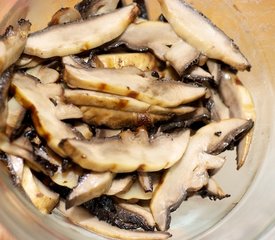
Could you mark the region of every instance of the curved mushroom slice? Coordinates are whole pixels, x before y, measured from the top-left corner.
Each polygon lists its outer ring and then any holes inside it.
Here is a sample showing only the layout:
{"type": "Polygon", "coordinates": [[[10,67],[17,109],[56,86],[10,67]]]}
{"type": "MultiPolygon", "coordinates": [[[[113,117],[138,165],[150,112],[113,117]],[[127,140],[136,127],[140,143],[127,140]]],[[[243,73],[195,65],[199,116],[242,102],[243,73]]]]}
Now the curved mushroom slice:
{"type": "Polygon", "coordinates": [[[13,96],[8,102],[7,109],[8,109],[6,125],[6,135],[9,137],[11,137],[14,132],[19,128],[25,116],[26,110],[26,109],[19,104],[13,96]]]}
{"type": "Polygon", "coordinates": [[[152,197],[152,192],[145,192],[144,190],[139,183],[139,181],[135,181],[134,183],[127,192],[123,193],[116,194],[116,198],[117,197],[121,199],[128,200],[150,200],[152,197]]]}
{"type": "Polygon", "coordinates": [[[72,87],[85,88],[83,89],[96,90],[121,95],[131,97],[148,103],[154,105],[158,105],[164,107],[175,107],[185,103],[191,102],[201,97],[205,94],[205,89],[189,86],[181,82],[165,80],[157,80],[141,76],[135,73],[131,73],[125,69],[81,69],[66,65],[64,75],[64,80],[72,87]]]}
{"type": "Polygon", "coordinates": [[[96,217],[91,214],[83,208],[79,207],[73,207],[67,210],[65,208],[65,204],[61,201],[58,208],[67,218],[75,224],[88,230],[96,233],[103,236],[108,237],[120,239],[135,240],[160,240],[168,238],[172,236],[168,233],[158,232],[131,231],[125,230],[111,225],[103,221],[101,221],[96,217]]]}
{"type": "Polygon", "coordinates": [[[180,41],[172,45],[172,46],[167,52],[164,57],[174,68],[180,76],[182,76],[185,70],[189,68],[191,66],[198,63],[200,59],[200,52],[196,49],[182,40],[180,40],[180,41]]]}
{"type": "Polygon", "coordinates": [[[215,85],[215,83],[213,79],[213,76],[202,68],[197,66],[193,66],[185,75],[184,74],[183,81],[187,83],[192,83],[196,84],[200,86],[203,85],[201,86],[215,85]]]}
{"type": "Polygon", "coordinates": [[[151,126],[155,123],[159,121],[164,121],[169,119],[173,116],[165,115],[160,115],[145,113],[139,113],[114,110],[102,108],[92,107],[80,107],[83,114],[83,121],[91,125],[100,126],[104,126],[108,127],[112,129],[116,129],[136,127],[143,126],[151,126]]]}
{"type": "Polygon", "coordinates": [[[156,171],[168,168],[175,164],[182,156],[188,143],[190,131],[188,130],[170,134],[164,134],[149,138],[148,133],[144,130],[140,130],[137,134],[130,131],[122,132],[119,137],[114,138],[93,140],[89,142],[68,139],[64,139],[60,145],[60,146],[71,158],[75,162],[84,168],[100,172],[108,171],[117,172],[131,172],[136,170],[145,171],[156,171]]]}
{"type": "Polygon", "coordinates": [[[74,7],[80,12],[83,19],[85,19],[94,16],[104,14],[111,12],[115,10],[118,4],[119,0],[83,0],[74,7]]]}
{"type": "Polygon", "coordinates": [[[183,115],[187,113],[191,112],[195,110],[195,108],[187,106],[181,106],[173,108],[168,108],[162,107],[155,105],[151,105],[147,103],[128,97],[99,92],[88,90],[76,90],[64,89],[64,95],[66,102],[81,106],[91,106],[111,109],[116,110],[120,110],[132,112],[147,113],[157,114],[162,115],[183,115]]]}
{"type": "Polygon", "coordinates": [[[197,191],[207,184],[209,178],[207,170],[212,169],[219,169],[224,163],[225,159],[212,155],[221,153],[240,136],[247,132],[252,127],[251,122],[243,119],[233,119],[235,118],[211,123],[200,129],[191,138],[186,151],[180,161],[169,169],[166,172],[160,184],[153,195],[150,206],[152,213],[159,229],[161,230],[165,230],[169,228],[170,220],[170,212],[177,209],[186,196],[187,192],[193,192],[197,191]]]}
{"type": "Polygon", "coordinates": [[[18,60],[20,56],[24,49],[28,35],[31,26],[30,22],[23,19],[21,19],[18,23],[18,29],[14,30],[12,26],[9,26],[3,36],[0,37],[0,75],[10,66],[18,60]]]}
{"type": "Polygon", "coordinates": [[[48,24],[48,26],[56,25],[61,24],[63,24],[79,20],[81,19],[81,15],[80,14],[76,9],[67,7],[66,8],[62,8],[57,11],[52,17],[51,21],[48,24]]]}
{"type": "Polygon", "coordinates": [[[55,208],[59,201],[59,194],[53,192],[41,182],[34,176],[29,168],[25,165],[23,170],[22,187],[24,190],[26,194],[30,199],[34,206],[42,213],[51,213],[51,211],[55,208]]]}
{"type": "Polygon", "coordinates": [[[59,120],[74,119],[79,119],[83,117],[83,114],[81,110],[76,106],[72,104],[67,104],[60,102],[55,106],[55,112],[56,116],[59,120]]]}
{"type": "Polygon", "coordinates": [[[31,56],[24,54],[22,54],[15,64],[18,68],[24,68],[22,69],[29,68],[33,68],[41,64],[45,61],[45,59],[39,58],[35,56],[31,56]]]}
{"type": "Polygon", "coordinates": [[[55,112],[55,108],[53,104],[45,94],[40,84],[30,77],[21,73],[17,73],[13,75],[12,85],[15,92],[15,96],[18,102],[28,109],[32,110],[32,118],[36,129],[40,136],[47,140],[47,144],[56,152],[62,156],[66,156],[65,155],[62,149],[60,149],[58,145],[63,138],[73,138],[76,136],[73,132],[66,124],[62,122],[56,117],[55,112]]]}
{"type": "MultiPolygon", "coordinates": [[[[232,74],[228,72],[224,72],[221,80],[220,87],[220,93],[225,103],[229,108],[231,117],[238,117],[246,119],[250,119],[255,120],[256,116],[255,107],[250,93],[241,82],[236,75],[232,74]]],[[[252,139],[253,133],[253,129],[239,142],[237,149],[237,169],[240,169],[243,165],[247,156],[252,139]]]]}
{"type": "Polygon", "coordinates": [[[66,209],[83,204],[83,203],[100,196],[103,194],[110,188],[114,174],[113,174],[109,172],[104,172],[106,173],[92,173],[86,174],[81,177],[79,182],[78,184],[73,190],[68,197],[66,201],[66,209]]]}
{"type": "Polygon", "coordinates": [[[64,56],[72,54],[76,54],[99,46],[114,39],[124,32],[127,27],[136,17],[139,10],[135,4],[117,10],[111,13],[92,18],[88,20],[52,26],[32,34],[28,38],[25,48],[24,53],[41,57],[42,58],[47,58],[55,56],[64,56]]]}
{"type": "Polygon", "coordinates": [[[147,71],[156,69],[157,67],[157,61],[155,57],[150,53],[114,53],[110,54],[107,54],[97,55],[97,57],[101,62],[102,63],[104,68],[115,68],[117,69],[125,67],[135,67],[143,71],[147,71]]]}
{"type": "Polygon", "coordinates": [[[151,175],[149,174],[151,173],[145,172],[138,172],[138,180],[140,184],[146,193],[149,192],[153,192],[153,180],[151,175]]]}
{"type": "Polygon", "coordinates": [[[134,176],[130,175],[126,175],[125,177],[113,179],[111,186],[108,190],[108,191],[103,194],[107,195],[114,195],[121,194],[126,192],[130,189],[134,182],[135,178],[134,176]]]}
{"type": "Polygon", "coordinates": [[[199,12],[194,9],[183,0],[158,0],[161,6],[162,11],[165,17],[171,25],[175,32],[183,39],[196,48],[208,57],[220,60],[226,63],[239,70],[249,70],[251,66],[232,39],[231,39],[221,30],[215,26],[212,22],[199,12]]]}
{"type": "Polygon", "coordinates": [[[79,123],[75,124],[73,128],[80,133],[82,134],[80,135],[82,135],[84,139],[89,140],[91,140],[93,136],[93,133],[90,127],[88,127],[90,126],[86,124],[81,122],[82,123],[79,123]]]}
{"type": "Polygon", "coordinates": [[[165,60],[164,54],[171,48],[167,47],[174,44],[180,40],[180,39],[175,33],[169,24],[161,22],[155,21],[142,21],[144,22],[130,24],[126,30],[117,40],[114,45],[115,46],[122,44],[126,44],[126,46],[134,50],[143,51],[150,49],[154,52],[156,56],[162,60],[165,60]]]}
{"type": "Polygon", "coordinates": [[[53,83],[57,82],[59,78],[59,74],[58,71],[55,70],[41,65],[39,65],[35,67],[27,70],[26,73],[33,76],[37,78],[44,84],[53,83]]]}

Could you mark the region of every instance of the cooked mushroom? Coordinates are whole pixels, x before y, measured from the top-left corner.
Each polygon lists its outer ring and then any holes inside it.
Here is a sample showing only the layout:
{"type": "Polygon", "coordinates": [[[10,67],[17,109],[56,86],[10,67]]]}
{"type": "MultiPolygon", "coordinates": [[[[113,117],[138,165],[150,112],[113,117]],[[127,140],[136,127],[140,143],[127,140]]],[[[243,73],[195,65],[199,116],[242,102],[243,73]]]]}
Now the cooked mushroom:
{"type": "Polygon", "coordinates": [[[16,67],[24,69],[33,68],[39,65],[40,64],[42,64],[45,60],[46,59],[39,58],[35,56],[31,56],[24,54],[22,54],[15,64],[16,66],[16,67]]]}
{"type": "Polygon", "coordinates": [[[52,17],[50,23],[49,21],[48,26],[56,25],[61,24],[63,24],[79,20],[81,19],[81,15],[80,14],[76,9],[67,7],[66,8],[62,8],[57,11],[52,17]]]}
{"type": "Polygon", "coordinates": [[[122,177],[120,177],[113,179],[111,186],[108,190],[108,191],[103,194],[107,195],[113,195],[122,194],[126,192],[130,189],[134,182],[135,178],[135,176],[133,175],[126,175],[122,177]]]}
{"type": "Polygon", "coordinates": [[[145,171],[156,171],[168,168],[175,164],[180,159],[184,152],[189,140],[189,130],[186,130],[170,134],[161,134],[157,136],[149,138],[148,134],[145,130],[141,129],[136,133],[129,131],[129,130],[121,133],[119,137],[104,139],[93,139],[88,142],[69,139],[65,139],[60,143],[60,147],[70,156],[72,160],[84,168],[100,172],[108,171],[117,172],[131,172],[136,170],[145,171]]]}
{"type": "Polygon", "coordinates": [[[164,56],[167,61],[171,64],[180,76],[182,76],[186,69],[187,69],[191,66],[198,63],[200,59],[200,52],[196,49],[182,40],[181,40],[176,43],[172,45],[172,46],[167,52],[164,56]]]}
{"type": "Polygon", "coordinates": [[[41,65],[39,65],[37,66],[29,69],[25,72],[39,79],[43,84],[54,83],[59,79],[59,73],[55,70],[51,68],[46,67],[41,65]]]}
{"type": "Polygon", "coordinates": [[[156,0],[144,0],[147,13],[148,17],[149,20],[153,21],[157,21],[159,18],[162,12],[161,13],[161,9],[158,1],[156,0]]]}
{"type": "Polygon", "coordinates": [[[152,192],[153,190],[153,180],[151,175],[149,174],[151,173],[145,172],[138,172],[138,180],[140,184],[146,193],[148,192],[152,192]]]}
{"type": "Polygon", "coordinates": [[[14,185],[20,187],[21,185],[23,175],[24,161],[22,158],[16,156],[5,154],[5,163],[7,167],[12,180],[14,185]]]}
{"type": "Polygon", "coordinates": [[[74,7],[80,12],[83,19],[85,19],[94,16],[104,14],[111,12],[115,10],[118,4],[119,0],[83,0],[74,7]]]}
{"type": "Polygon", "coordinates": [[[74,119],[79,119],[83,117],[83,113],[82,113],[81,109],[76,106],[72,104],[67,104],[60,102],[55,106],[55,112],[56,116],[59,120],[74,119]]]}
{"type": "Polygon", "coordinates": [[[74,104],[80,106],[91,106],[116,110],[119,110],[140,113],[148,113],[162,115],[182,115],[186,114],[195,110],[195,108],[187,106],[181,106],[173,108],[168,108],[162,107],[155,105],[151,105],[147,103],[137,100],[133,98],[116,95],[112,94],[104,93],[88,90],[75,90],[65,89],[64,95],[66,102],[74,104]]]}
{"type": "Polygon", "coordinates": [[[37,56],[43,58],[47,58],[55,56],[64,56],[77,53],[97,47],[112,40],[120,35],[135,18],[137,16],[138,10],[137,6],[134,4],[129,6],[119,9],[111,13],[99,16],[82,21],[75,22],[64,24],[55,25],[34,33],[29,36],[25,47],[24,53],[37,56]]]}
{"type": "Polygon", "coordinates": [[[11,137],[14,132],[19,128],[25,116],[26,110],[26,109],[19,104],[13,96],[8,102],[7,111],[8,109],[6,124],[6,135],[9,137],[11,137]]]}
{"type": "Polygon", "coordinates": [[[215,82],[217,86],[219,85],[221,78],[222,75],[221,66],[218,62],[212,59],[208,59],[206,63],[209,71],[211,75],[212,75],[215,82]]]}
{"type": "Polygon", "coordinates": [[[83,137],[83,138],[87,140],[91,140],[93,136],[93,133],[89,125],[86,124],[81,122],[82,123],[77,123],[73,126],[73,130],[74,129],[80,133],[83,137]]]}
{"type": "Polygon", "coordinates": [[[14,30],[12,26],[9,26],[3,36],[0,37],[0,47],[1,49],[0,54],[0,75],[9,67],[18,60],[20,56],[24,49],[29,31],[31,26],[30,22],[23,19],[22,19],[18,21],[18,29],[14,30]]]}
{"type": "Polygon", "coordinates": [[[84,175],[81,177],[78,184],[73,190],[68,197],[66,201],[66,208],[68,209],[74,206],[77,206],[83,204],[83,203],[100,196],[103,194],[110,188],[114,174],[113,174],[109,172],[101,173],[97,173],[93,172],[84,175]]]}
{"type": "Polygon", "coordinates": [[[208,19],[198,11],[194,9],[183,0],[158,0],[161,6],[162,12],[176,33],[183,39],[196,48],[204,54],[210,58],[217,59],[222,61],[226,63],[239,70],[249,70],[251,66],[232,39],[231,39],[221,30],[216,26],[208,19]]]}
{"type": "Polygon", "coordinates": [[[107,237],[131,240],[129,239],[142,240],[160,240],[169,238],[171,236],[169,233],[159,232],[155,232],[133,231],[128,231],[111,225],[103,221],[101,221],[96,217],[91,214],[84,209],[80,207],[74,207],[67,210],[65,208],[65,204],[61,201],[58,208],[63,214],[75,224],[84,228],[88,230],[107,237]]]}
{"type": "MultiPolygon", "coordinates": [[[[256,118],[255,108],[252,97],[249,92],[241,82],[236,75],[232,74],[228,72],[224,72],[221,79],[220,88],[220,93],[225,103],[229,108],[231,117],[238,117],[246,119],[250,119],[255,120],[256,118]]],[[[237,169],[240,169],[243,165],[246,159],[252,139],[253,131],[252,129],[239,143],[237,149],[237,169]]]]}
{"type": "Polygon", "coordinates": [[[106,128],[97,128],[95,131],[97,139],[98,138],[108,138],[118,136],[122,131],[121,129],[117,130],[110,129],[106,128]]]}
{"type": "Polygon", "coordinates": [[[29,168],[25,164],[23,171],[22,183],[22,187],[29,198],[35,207],[42,213],[51,213],[51,211],[55,208],[59,201],[59,194],[56,193],[52,191],[41,182],[34,176],[29,168]]]}
{"type": "Polygon", "coordinates": [[[169,119],[173,116],[165,115],[159,115],[147,113],[140,113],[108,109],[95,107],[81,107],[80,109],[83,114],[83,118],[82,116],[83,121],[91,125],[98,126],[104,126],[113,129],[130,128],[142,126],[151,126],[155,123],[159,121],[164,121],[169,119]]]}
{"type": "Polygon", "coordinates": [[[85,69],[76,68],[72,66],[65,65],[64,80],[72,87],[77,88],[75,87],[106,92],[131,97],[148,103],[154,105],[158,105],[164,107],[175,107],[195,100],[201,97],[205,94],[205,89],[186,85],[180,82],[165,80],[157,80],[135,74],[123,69],[85,69]]]}
{"type": "Polygon", "coordinates": [[[236,141],[238,137],[248,132],[252,125],[252,120],[248,121],[243,119],[233,119],[235,118],[211,123],[200,129],[192,136],[188,145],[187,150],[179,162],[167,170],[160,184],[154,193],[150,206],[153,215],[159,229],[163,231],[169,228],[170,220],[170,212],[175,211],[186,197],[187,192],[194,192],[199,190],[208,183],[209,176],[207,171],[210,169],[219,169],[224,163],[225,159],[215,155],[220,153],[226,149],[232,142],[236,141]]]}
{"type": "Polygon", "coordinates": [[[63,138],[73,138],[76,136],[73,132],[66,124],[62,122],[56,117],[55,113],[55,109],[54,105],[45,94],[40,84],[30,77],[21,73],[15,73],[12,80],[12,85],[15,92],[15,96],[18,101],[26,108],[32,110],[32,118],[36,129],[40,136],[47,140],[47,144],[55,151],[62,156],[65,156],[64,152],[60,149],[58,145],[63,138]]]}
{"type": "Polygon", "coordinates": [[[198,85],[207,86],[215,85],[215,83],[212,75],[200,67],[196,66],[193,66],[190,70],[186,72],[186,73],[183,77],[183,81],[187,83],[193,83],[198,85]]]}

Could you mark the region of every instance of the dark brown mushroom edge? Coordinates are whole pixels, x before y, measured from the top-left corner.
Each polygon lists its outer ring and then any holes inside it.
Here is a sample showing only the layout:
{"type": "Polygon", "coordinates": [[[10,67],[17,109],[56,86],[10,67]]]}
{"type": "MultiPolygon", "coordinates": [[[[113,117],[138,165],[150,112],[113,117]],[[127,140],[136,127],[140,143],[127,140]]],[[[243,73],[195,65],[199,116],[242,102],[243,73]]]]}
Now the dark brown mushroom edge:
{"type": "Polygon", "coordinates": [[[249,70],[250,64],[233,41],[205,17],[182,0],[127,1],[83,0],[73,8],[63,8],[56,12],[45,29],[29,34],[31,23],[21,19],[15,29],[11,25],[0,39],[0,158],[2,165],[10,175],[15,187],[23,191],[33,205],[42,213],[50,215],[55,208],[74,224],[108,238],[125,239],[166,239],[172,236],[169,232],[171,214],[186,200],[196,194],[216,201],[231,196],[219,186],[214,174],[223,166],[225,159],[218,154],[225,151],[236,150],[238,170],[245,162],[253,135],[252,129],[255,121],[255,113],[253,101],[248,91],[238,78],[237,71],[249,70]],[[155,13],[152,6],[156,7],[155,13]]]}

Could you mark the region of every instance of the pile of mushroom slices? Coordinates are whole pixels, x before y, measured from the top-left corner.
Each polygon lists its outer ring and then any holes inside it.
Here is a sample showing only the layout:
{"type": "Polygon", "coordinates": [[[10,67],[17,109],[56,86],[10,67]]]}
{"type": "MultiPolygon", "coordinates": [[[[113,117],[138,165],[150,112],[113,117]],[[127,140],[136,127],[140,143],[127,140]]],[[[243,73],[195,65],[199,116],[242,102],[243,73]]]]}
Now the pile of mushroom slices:
{"type": "Polygon", "coordinates": [[[201,193],[215,199],[228,197],[212,176],[224,165],[225,159],[219,155],[223,151],[237,147],[237,169],[243,165],[249,149],[255,117],[254,106],[250,95],[236,75],[237,70],[249,70],[250,65],[235,43],[205,17],[182,0],[138,1],[139,5],[130,1],[92,1],[84,0],[72,8],[61,8],[54,16],[46,29],[29,34],[31,23],[21,19],[16,28],[9,27],[0,40],[0,157],[15,185],[19,187],[42,213],[50,213],[56,208],[74,223],[86,229],[107,237],[123,239],[169,239],[170,212],[175,211],[186,197],[201,193]],[[152,14],[152,3],[159,12],[152,14]],[[146,15],[150,19],[142,19],[146,15]]]}

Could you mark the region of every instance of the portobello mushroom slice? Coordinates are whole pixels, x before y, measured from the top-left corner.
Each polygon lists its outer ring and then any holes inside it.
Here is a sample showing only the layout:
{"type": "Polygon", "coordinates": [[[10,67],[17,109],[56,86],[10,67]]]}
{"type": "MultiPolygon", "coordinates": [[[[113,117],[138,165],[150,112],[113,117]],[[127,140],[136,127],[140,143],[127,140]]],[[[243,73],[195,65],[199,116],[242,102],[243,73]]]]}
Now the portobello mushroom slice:
{"type": "Polygon", "coordinates": [[[24,53],[37,56],[43,58],[48,58],[56,56],[64,56],[72,54],[76,54],[99,46],[114,39],[123,33],[127,27],[136,17],[139,11],[136,5],[134,4],[129,6],[119,9],[111,13],[81,21],[64,24],[55,25],[29,35],[25,48],[24,53]]]}
{"type": "Polygon", "coordinates": [[[59,201],[59,194],[56,193],[52,191],[36,178],[32,173],[28,166],[25,165],[23,171],[22,184],[22,188],[33,204],[40,212],[45,214],[50,213],[51,213],[54,208],[55,208],[59,201]]]}
{"type": "Polygon", "coordinates": [[[240,51],[238,47],[233,40],[228,37],[223,31],[216,26],[208,19],[201,13],[194,9],[183,0],[158,0],[161,6],[162,12],[165,17],[171,25],[175,32],[184,40],[210,58],[220,60],[239,70],[249,70],[251,66],[245,57],[240,51]]]}
{"type": "Polygon", "coordinates": [[[172,46],[167,52],[164,57],[174,68],[181,77],[187,68],[188,69],[191,66],[198,63],[200,59],[200,52],[187,43],[182,40],[180,40],[180,41],[172,45],[172,46]]]}
{"type": "Polygon", "coordinates": [[[80,179],[78,185],[75,187],[67,198],[66,203],[66,209],[83,204],[83,203],[100,196],[106,192],[111,186],[114,175],[110,172],[98,173],[94,172],[83,175],[80,179]]]}
{"type": "Polygon", "coordinates": [[[16,130],[19,129],[22,122],[25,116],[26,110],[26,109],[19,104],[13,96],[8,102],[7,107],[8,110],[6,124],[6,135],[9,137],[11,137],[16,130]]]}
{"type": "Polygon", "coordinates": [[[169,168],[173,165],[182,157],[189,140],[189,130],[184,130],[179,132],[168,134],[160,134],[154,137],[148,137],[148,133],[144,129],[140,129],[136,134],[128,130],[121,133],[118,137],[106,139],[93,139],[89,142],[70,139],[64,139],[59,145],[71,158],[75,162],[84,168],[99,172],[109,171],[119,173],[128,172],[132,172],[136,170],[143,171],[156,171],[169,168]]]}
{"type": "Polygon", "coordinates": [[[5,35],[0,36],[0,75],[14,63],[18,60],[20,56],[24,49],[28,35],[31,26],[30,22],[23,19],[22,19],[18,21],[18,29],[16,30],[11,26],[9,26],[4,34],[5,35]]]}
{"type": "Polygon", "coordinates": [[[23,105],[26,109],[30,109],[32,113],[32,119],[37,132],[47,141],[48,146],[54,150],[55,152],[64,157],[65,155],[62,149],[60,149],[58,145],[63,138],[75,138],[75,134],[73,133],[72,129],[58,119],[55,113],[55,107],[54,105],[45,94],[41,85],[43,85],[39,83],[34,79],[21,73],[16,73],[13,77],[12,82],[12,86],[15,93],[15,97],[19,103],[23,105]]]}
{"type": "Polygon", "coordinates": [[[48,26],[56,25],[61,24],[65,24],[67,23],[76,21],[81,19],[81,15],[80,14],[76,9],[67,7],[66,8],[62,8],[57,11],[52,17],[50,23],[49,21],[48,26]]]}
{"type": "Polygon", "coordinates": [[[153,192],[153,180],[151,175],[149,174],[151,173],[145,172],[138,172],[138,180],[140,184],[146,193],[149,192],[153,192]]]}
{"type": "Polygon", "coordinates": [[[59,77],[59,72],[54,69],[45,66],[39,65],[35,67],[27,70],[26,73],[35,77],[39,79],[40,80],[42,84],[54,83],[58,81],[59,77]]]}
{"type": "Polygon", "coordinates": [[[135,176],[133,175],[126,175],[126,176],[113,179],[111,186],[104,194],[107,195],[113,195],[122,194],[126,192],[130,189],[134,182],[135,178],[135,176]]]}
{"type": "MultiPolygon", "coordinates": [[[[255,122],[256,116],[255,108],[251,94],[249,92],[238,78],[237,76],[228,72],[224,72],[221,79],[220,88],[219,88],[221,96],[225,103],[229,108],[231,118],[232,117],[238,117],[246,119],[251,119],[255,122]]],[[[251,144],[253,133],[253,128],[239,143],[237,147],[237,169],[241,168],[245,162],[251,144]]]]}
{"type": "Polygon", "coordinates": [[[82,1],[75,6],[75,7],[80,13],[83,19],[89,18],[94,16],[108,13],[113,11],[116,9],[119,2],[119,0],[82,0],[82,1]]]}
{"type": "Polygon", "coordinates": [[[154,192],[150,205],[151,211],[157,224],[159,230],[163,231],[169,228],[170,222],[170,212],[175,211],[186,197],[188,192],[195,192],[199,190],[204,186],[208,184],[209,177],[208,170],[219,169],[224,164],[225,159],[216,155],[223,151],[241,136],[248,132],[253,125],[252,120],[238,119],[234,118],[211,123],[199,129],[191,138],[186,151],[179,162],[166,171],[160,184],[154,192]]]}
{"type": "Polygon", "coordinates": [[[141,76],[135,73],[131,73],[126,69],[85,69],[76,68],[72,66],[65,65],[64,80],[72,87],[99,91],[121,95],[131,97],[144,102],[154,105],[158,105],[164,107],[176,107],[185,103],[191,102],[201,97],[205,94],[205,88],[201,88],[190,86],[180,82],[167,80],[157,80],[141,76]]]}
{"type": "Polygon", "coordinates": [[[64,202],[60,201],[58,208],[62,214],[75,224],[88,230],[96,233],[102,236],[113,238],[121,239],[125,239],[130,240],[128,239],[141,240],[157,240],[168,239],[171,235],[165,232],[153,232],[137,231],[139,230],[134,231],[130,231],[118,228],[98,219],[97,217],[91,214],[83,208],[79,207],[73,207],[67,210],[66,210],[64,202]]]}
{"type": "Polygon", "coordinates": [[[116,110],[94,107],[79,107],[83,114],[82,120],[87,123],[91,125],[98,126],[104,126],[113,129],[129,128],[143,126],[151,126],[155,123],[159,121],[164,121],[169,119],[173,116],[165,115],[159,115],[147,113],[141,113],[131,112],[116,110]]]}
{"type": "Polygon", "coordinates": [[[91,106],[116,110],[120,110],[129,112],[144,113],[148,113],[162,115],[182,115],[186,114],[195,110],[195,107],[186,106],[182,106],[171,108],[162,107],[155,105],[151,105],[147,103],[137,100],[133,98],[127,97],[111,94],[98,92],[90,90],[78,90],[64,89],[64,97],[66,102],[71,103],[75,105],[82,106],[91,106]]]}

